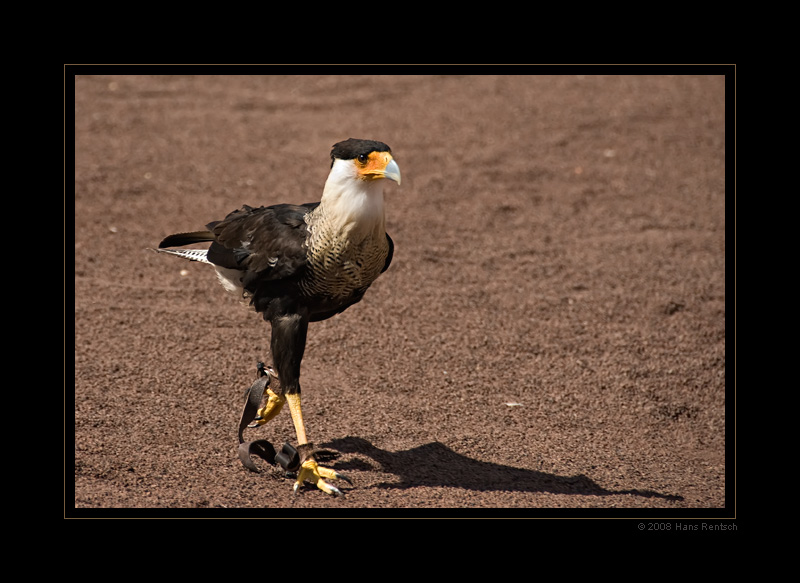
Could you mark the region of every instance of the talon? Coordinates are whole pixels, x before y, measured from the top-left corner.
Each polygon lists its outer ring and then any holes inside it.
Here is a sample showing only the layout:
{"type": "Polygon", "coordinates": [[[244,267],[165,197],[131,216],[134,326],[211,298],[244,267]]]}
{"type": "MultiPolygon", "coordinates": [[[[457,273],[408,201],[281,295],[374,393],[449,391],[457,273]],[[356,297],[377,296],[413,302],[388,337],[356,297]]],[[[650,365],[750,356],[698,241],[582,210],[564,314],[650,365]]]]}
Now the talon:
{"type": "Polygon", "coordinates": [[[275,416],[281,409],[285,401],[284,397],[275,393],[270,389],[266,388],[263,394],[267,396],[267,401],[263,407],[257,410],[254,420],[255,426],[259,426],[264,424],[275,416]]]}
{"type": "Polygon", "coordinates": [[[317,462],[312,458],[303,462],[300,468],[293,490],[296,493],[303,482],[306,481],[312,482],[319,489],[326,493],[337,496],[343,496],[343,492],[336,487],[326,482],[323,478],[332,479],[343,479],[352,485],[352,482],[346,477],[331,469],[318,466],[317,462]]]}

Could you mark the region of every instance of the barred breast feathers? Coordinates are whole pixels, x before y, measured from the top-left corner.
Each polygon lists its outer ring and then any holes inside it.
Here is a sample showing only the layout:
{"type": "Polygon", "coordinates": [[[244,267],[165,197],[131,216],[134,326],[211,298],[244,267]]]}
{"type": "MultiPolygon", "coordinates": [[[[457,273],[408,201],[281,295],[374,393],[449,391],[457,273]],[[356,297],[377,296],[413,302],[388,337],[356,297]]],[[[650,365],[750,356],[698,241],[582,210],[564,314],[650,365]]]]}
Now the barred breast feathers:
{"type": "Polygon", "coordinates": [[[310,260],[308,264],[310,272],[303,285],[305,292],[338,297],[345,297],[370,285],[382,271],[388,254],[388,243],[386,239],[382,189],[380,184],[371,185],[362,183],[354,187],[352,179],[337,183],[336,173],[332,172],[319,206],[304,217],[308,227],[307,248],[310,260]]]}

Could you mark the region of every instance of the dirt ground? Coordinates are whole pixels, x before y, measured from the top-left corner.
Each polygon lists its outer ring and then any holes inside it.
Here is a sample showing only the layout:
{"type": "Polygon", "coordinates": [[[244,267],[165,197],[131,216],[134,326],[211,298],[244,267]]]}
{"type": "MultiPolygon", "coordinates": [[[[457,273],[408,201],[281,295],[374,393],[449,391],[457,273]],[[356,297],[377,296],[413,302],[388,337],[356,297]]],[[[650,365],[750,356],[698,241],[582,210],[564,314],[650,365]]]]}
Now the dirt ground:
{"type": "MultiPolygon", "coordinates": [[[[536,509],[627,509],[635,515],[734,516],[733,390],[726,382],[726,303],[726,78],[720,75],[586,76],[582,75],[216,76],[103,76],[88,70],[74,77],[75,403],[67,381],[65,515],[92,516],[92,508],[113,515],[125,509],[193,509],[192,516],[282,516],[302,510],[358,515],[363,509],[406,516],[488,509],[524,516],[536,509]],[[330,146],[351,136],[388,142],[402,171],[402,186],[387,185],[387,228],[396,245],[393,264],[356,307],[311,327],[303,369],[304,408],[310,440],[335,453],[327,464],[352,478],[339,499],[309,487],[292,496],[292,480],[259,459],[260,474],[245,470],[237,456],[237,428],[245,390],[255,380],[257,361],[270,362],[267,323],[225,293],[209,267],[150,252],[167,233],[195,230],[241,206],[318,201],[329,167],[330,146]],[[74,492],[72,486],[70,409],[74,405],[74,492]]],[[[247,431],[246,438],[296,442],[288,410],[270,424],[247,431]]],[[[66,71],[68,148],[73,75],[66,71]]]]}

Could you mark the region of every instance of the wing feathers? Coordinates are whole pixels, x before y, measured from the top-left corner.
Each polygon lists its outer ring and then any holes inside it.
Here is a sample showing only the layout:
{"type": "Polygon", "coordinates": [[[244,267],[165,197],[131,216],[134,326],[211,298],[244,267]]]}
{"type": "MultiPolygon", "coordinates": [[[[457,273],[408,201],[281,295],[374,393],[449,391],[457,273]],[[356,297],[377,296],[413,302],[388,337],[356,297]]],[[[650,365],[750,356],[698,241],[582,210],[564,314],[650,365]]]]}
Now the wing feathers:
{"type": "Polygon", "coordinates": [[[312,203],[305,205],[293,205],[285,204],[256,208],[246,206],[229,214],[224,220],[208,225],[216,241],[209,250],[208,260],[224,266],[249,272],[250,276],[258,274],[259,278],[276,279],[291,277],[306,263],[306,250],[304,246],[308,229],[303,217],[319,203],[312,203]]]}
{"type": "MultiPolygon", "coordinates": [[[[293,276],[305,265],[306,259],[305,241],[307,233],[304,217],[320,203],[300,205],[282,204],[256,208],[245,205],[227,215],[225,219],[205,225],[208,230],[174,234],[167,237],[159,243],[159,249],[209,242],[213,243],[204,255],[205,261],[221,267],[247,272],[248,279],[280,279],[293,276]]],[[[173,253],[188,258],[187,253],[173,253]]]]}

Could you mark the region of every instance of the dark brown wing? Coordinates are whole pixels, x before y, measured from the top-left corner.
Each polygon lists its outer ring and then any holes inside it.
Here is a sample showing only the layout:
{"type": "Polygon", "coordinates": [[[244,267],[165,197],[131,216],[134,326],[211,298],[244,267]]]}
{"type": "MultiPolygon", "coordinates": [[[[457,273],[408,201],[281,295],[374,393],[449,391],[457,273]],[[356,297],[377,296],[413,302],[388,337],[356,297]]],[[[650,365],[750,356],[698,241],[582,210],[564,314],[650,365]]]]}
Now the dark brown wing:
{"type": "Polygon", "coordinates": [[[246,206],[229,214],[224,220],[211,223],[206,226],[215,238],[208,251],[207,260],[216,265],[245,272],[245,288],[249,282],[293,278],[305,267],[307,258],[304,244],[307,236],[307,226],[303,217],[320,203],[310,203],[303,205],[284,204],[255,208],[246,206]]]}
{"type": "Polygon", "coordinates": [[[383,268],[381,273],[385,272],[389,267],[393,258],[394,246],[393,241],[387,232],[386,236],[389,247],[388,254],[383,268]]]}

